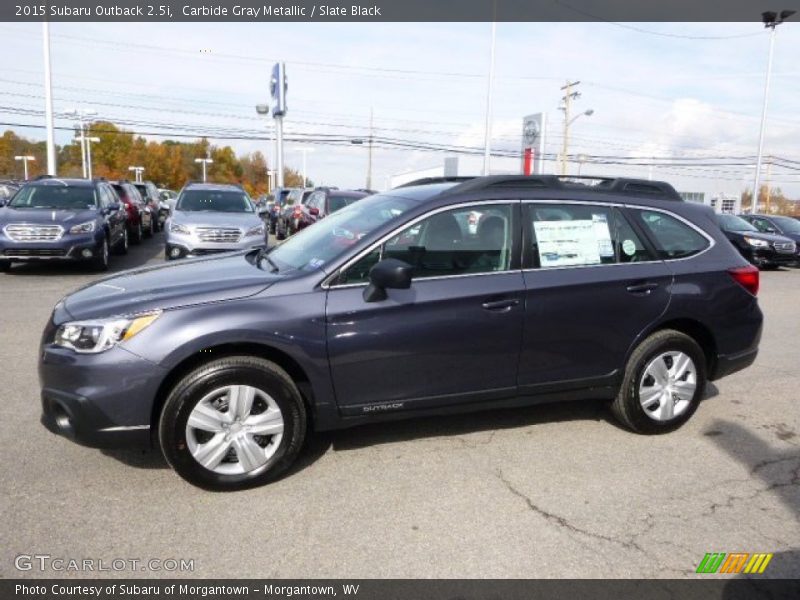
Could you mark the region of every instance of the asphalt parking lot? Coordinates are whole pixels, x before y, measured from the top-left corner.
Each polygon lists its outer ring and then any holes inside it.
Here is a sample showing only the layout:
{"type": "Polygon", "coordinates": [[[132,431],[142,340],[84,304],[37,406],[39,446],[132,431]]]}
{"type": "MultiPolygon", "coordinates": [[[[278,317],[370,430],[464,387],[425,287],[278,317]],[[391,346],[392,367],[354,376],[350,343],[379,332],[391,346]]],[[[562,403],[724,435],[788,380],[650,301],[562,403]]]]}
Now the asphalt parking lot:
{"type": "MultiPolygon", "coordinates": [[[[627,577],[690,577],[706,552],[775,552],[765,576],[800,577],[800,414],[798,394],[800,268],[763,273],[760,299],[766,318],[760,356],[752,368],[715,383],[693,419],[677,433],[658,437],[640,437],[619,428],[600,403],[584,402],[369,426],[315,437],[291,475],[270,486],[244,492],[216,494],[193,488],[174,475],[157,452],[103,452],[74,445],[40,427],[36,360],[38,339],[52,307],[63,295],[97,277],[79,266],[17,265],[10,274],[0,274],[0,377],[5,408],[0,437],[3,458],[0,479],[1,538],[0,576],[81,576],[75,572],[18,571],[13,563],[19,554],[42,554],[69,559],[194,559],[194,571],[176,575],[200,577],[442,577],[446,578],[627,577]]],[[[160,236],[114,259],[112,271],[163,261],[163,244],[160,236]]],[[[165,577],[174,573],[121,571],[102,575],[165,577]]]]}

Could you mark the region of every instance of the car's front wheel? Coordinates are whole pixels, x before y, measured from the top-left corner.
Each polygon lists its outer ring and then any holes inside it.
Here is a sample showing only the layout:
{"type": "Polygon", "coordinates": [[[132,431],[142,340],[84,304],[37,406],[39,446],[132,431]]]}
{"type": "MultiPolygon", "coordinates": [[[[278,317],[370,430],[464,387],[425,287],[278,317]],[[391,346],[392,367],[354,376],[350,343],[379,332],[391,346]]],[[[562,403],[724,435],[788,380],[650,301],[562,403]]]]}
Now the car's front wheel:
{"type": "Polygon", "coordinates": [[[661,330],[648,337],[635,349],[627,363],[622,385],[612,405],[612,411],[623,424],[637,433],[650,434],[666,433],[683,425],[695,411],[704,392],[707,378],[705,355],[693,338],[674,330],[661,330]]]}
{"type": "Polygon", "coordinates": [[[289,468],[301,449],[306,430],[306,410],[300,393],[290,376],[275,363],[253,356],[233,356],[209,362],[189,373],[173,388],[164,405],[159,423],[159,441],[166,460],[183,479],[202,488],[221,491],[241,489],[261,485],[274,480],[289,468]]]}
{"type": "Polygon", "coordinates": [[[108,237],[104,236],[102,241],[91,261],[93,270],[100,272],[108,271],[109,266],[109,255],[110,253],[108,237]]]}

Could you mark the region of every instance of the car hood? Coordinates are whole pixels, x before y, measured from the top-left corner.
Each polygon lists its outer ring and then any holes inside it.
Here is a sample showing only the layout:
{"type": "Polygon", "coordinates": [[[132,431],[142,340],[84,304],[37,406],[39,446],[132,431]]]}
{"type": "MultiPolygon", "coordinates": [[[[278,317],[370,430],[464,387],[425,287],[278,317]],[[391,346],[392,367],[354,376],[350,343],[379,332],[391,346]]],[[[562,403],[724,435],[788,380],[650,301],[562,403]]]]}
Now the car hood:
{"type": "Polygon", "coordinates": [[[126,271],[100,280],[78,290],[65,298],[63,306],[73,319],[98,318],[192,305],[248,297],[265,289],[282,277],[258,268],[249,262],[243,252],[215,256],[126,271]]]}
{"type": "Polygon", "coordinates": [[[255,213],[205,212],[207,211],[174,211],[171,219],[173,223],[192,226],[233,227],[239,227],[244,228],[257,226],[262,223],[260,217],[255,213]]]}
{"type": "Polygon", "coordinates": [[[5,207],[0,209],[0,227],[12,223],[17,223],[50,225],[54,224],[59,225],[70,226],[93,220],[97,217],[97,211],[93,209],[60,210],[56,209],[21,209],[5,207]]]}

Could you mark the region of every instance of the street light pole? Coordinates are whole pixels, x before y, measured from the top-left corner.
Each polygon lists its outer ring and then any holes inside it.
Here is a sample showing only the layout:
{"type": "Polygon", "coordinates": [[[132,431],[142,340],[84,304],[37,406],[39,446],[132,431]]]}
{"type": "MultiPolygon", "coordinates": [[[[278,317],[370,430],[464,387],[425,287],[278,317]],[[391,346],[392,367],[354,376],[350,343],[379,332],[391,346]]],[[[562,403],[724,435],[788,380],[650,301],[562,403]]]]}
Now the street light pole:
{"type": "Polygon", "coordinates": [[[46,142],[47,164],[47,173],[53,176],[57,176],[56,148],[55,150],[54,131],[52,87],[50,48],[49,22],[45,19],[42,23],[44,65],[45,91],[46,142]]]}
{"type": "Polygon", "coordinates": [[[28,161],[36,161],[35,157],[30,155],[25,155],[21,156],[16,156],[13,158],[17,161],[22,161],[24,170],[24,180],[28,180],[29,176],[28,167],[28,161]]]}
{"type": "Polygon", "coordinates": [[[372,163],[373,141],[373,110],[371,107],[370,112],[370,130],[368,152],[368,164],[367,168],[366,189],[372,189],[372,163]]]}
{"type": "Polygon", "coordinates": [[[135,182],[138,183],[142,183],[142,174],[146,169],[142,166],[129,166],[128,170],[134,172],[135,182]]]}
{"type": "MultiPolygon", "coordinates": [[[[491,30],[490,61],[489,71],[487,83],[487,98],[485,120],[484,156],[482,173],[484,176],[489,175],[490,170],[491,148],[491,123],[492,115],[493,87],[495,64],[496,30],[496,20],[493,20],[491,30]]],[[[496,11],[496,2],[494,7],[496,11]]]]}
{"type": "Polygon", "coordinates": [[[207,164],[213,164],[214,161],[209,156],[202,158],[195,158],[195,163],[200,163],[202,166],[202,180],[205,184],[207,181],[207,164]]]}
{"type": "Polygon", "coordinates": [[[766,12],[762,13],[762,21],[765,27],[771,29],[770,36],[767,70],[765,80],[764,96],[762,108],[762,112],[759,136],[758,149],[752,201],[751,206],[751,214],[755,214],[757,210],[760,184],[763,149],[765,130],[771,75],[776,27],[796,12],[792,10],[783,10],[779,14],[774,12],[766,12]]]}
{"type": "Polygon", "coordinates": [[[91,144],[94,143],[101,142],[99,137],[84,137],[86,144],[87,158],[87,162],[88,180],[93,178],[92,166],[91,151],[91,144]]]}
{"type": "Polygon", "coordinates": [[[90,171],[87,167],[87,152],[86,137],[88,132],[87,130],[85,118],[97,114],[93,109],[70,109],[64,112],[68,115],[75,116],[78,120],[78,126],[80,133],[78,139],[81,145],[82,173],[83,178],[91,177],[89,176],[90,171]]]}

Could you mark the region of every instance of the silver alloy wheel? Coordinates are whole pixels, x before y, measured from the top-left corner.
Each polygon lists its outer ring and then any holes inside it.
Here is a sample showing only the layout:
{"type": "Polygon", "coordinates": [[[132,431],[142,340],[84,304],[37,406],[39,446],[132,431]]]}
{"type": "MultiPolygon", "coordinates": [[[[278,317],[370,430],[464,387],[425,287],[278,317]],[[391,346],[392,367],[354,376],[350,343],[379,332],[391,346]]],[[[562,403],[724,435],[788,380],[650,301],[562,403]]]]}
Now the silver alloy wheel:
{"type": "Polygon", "coordinates": [[[190,414],[186,427],[186,438],[189,451],[197,462],[207,469],[219,474],[233,475],[251,472],[260,468],[272,457],[279,446],[283,435],[284,423],[281,411],[274,399],[264,391],[247,385],[231,385],[216,389],[205,396],[197,403],[190,414]]]}
{"type": "Polygon", "coordinates": [[[657,421],[668,421],[680,415],[690,406],[697,388],[697,371],[693,360],[685,353],[678,351],[669,351],[661,354],[652,359],[645,368],[642,374],[639,386],[639,400],[644,411],[649,417],[657,421]]]}

